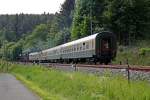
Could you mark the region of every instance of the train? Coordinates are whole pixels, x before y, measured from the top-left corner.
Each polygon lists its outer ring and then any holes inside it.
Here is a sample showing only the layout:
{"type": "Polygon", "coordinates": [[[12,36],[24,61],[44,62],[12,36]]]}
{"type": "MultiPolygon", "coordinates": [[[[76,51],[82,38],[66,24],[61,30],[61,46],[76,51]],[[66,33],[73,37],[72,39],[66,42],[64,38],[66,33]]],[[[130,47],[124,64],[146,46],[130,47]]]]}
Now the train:
{"type": "Polygon", "coordinates": [[[102,63],[107,64],[111,62],[116,56],[117,48],[116,36],[114,33],[106,31],[102,32],[100,32],[83,38],[70,42],[64,44],[51,48],[44,50],[38,51],[40,52],[35,52],[29,53],[29,61],[32,62],[40,62],[59,63],[57,62],[66,63],[71,63],[88,62],[92,62],[96,63],[98,62],[102,64],[102,63]]]}

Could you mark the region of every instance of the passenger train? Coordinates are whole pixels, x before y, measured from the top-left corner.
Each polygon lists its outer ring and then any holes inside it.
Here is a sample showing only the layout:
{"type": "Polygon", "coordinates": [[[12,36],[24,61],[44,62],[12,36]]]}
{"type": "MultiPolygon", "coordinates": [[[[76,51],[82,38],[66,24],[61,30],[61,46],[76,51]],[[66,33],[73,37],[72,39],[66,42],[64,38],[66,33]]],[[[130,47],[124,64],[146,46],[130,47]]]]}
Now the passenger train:
{"type": "Polygon", "coordinates": [[[46,50],[43,50],[39,52],[34,52],[29,54],[29,61],[34,62],[54,62],[69,63],[74,62],[72,63],[85,62],[92,62],[96,63],[98,62],[107,64],[112,61],[111,60],[115,58],[117,49],[117,45],[116,38],[115,34],[114,34],[110,32],[99,32],[101,33],[97,33],[74,41],[60,45],[46,50]]]}

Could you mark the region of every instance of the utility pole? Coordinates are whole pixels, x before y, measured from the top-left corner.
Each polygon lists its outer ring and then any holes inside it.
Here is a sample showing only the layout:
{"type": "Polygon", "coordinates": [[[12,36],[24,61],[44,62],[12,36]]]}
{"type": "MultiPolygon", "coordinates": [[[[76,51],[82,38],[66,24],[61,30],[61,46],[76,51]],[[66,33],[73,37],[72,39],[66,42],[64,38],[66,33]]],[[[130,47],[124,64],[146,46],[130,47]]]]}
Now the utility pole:
{"type": "Polygon", "coordinates": [[[91,36],[93,33],[93,27],[92,23],[93,25],[92,20],[92,8],[93,4],[92,6],[93,2],[92,1],[94,0],[91,0],[90,13],[90,24],[91,36]]]}
{"type": "Polygon", "coordinates": [[[6,60],[6,49],[5,40],[3,40],[3,55],[2,59],[6,60]]]}

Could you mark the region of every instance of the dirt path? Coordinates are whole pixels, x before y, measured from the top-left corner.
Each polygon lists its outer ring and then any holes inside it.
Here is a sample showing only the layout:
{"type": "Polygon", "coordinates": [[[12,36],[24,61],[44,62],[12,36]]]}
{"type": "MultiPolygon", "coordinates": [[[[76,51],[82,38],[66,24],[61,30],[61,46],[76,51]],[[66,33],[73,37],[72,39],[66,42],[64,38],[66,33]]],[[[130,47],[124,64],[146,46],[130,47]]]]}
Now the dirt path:
{"type": "Polygon", "coordinates": [[[2,73],[1,75],[0,73],[0,100],[39,100],[41,99],[26,88],[26,87],[17,80],[16,79],[13,75],[7,74],[2,73]]]}

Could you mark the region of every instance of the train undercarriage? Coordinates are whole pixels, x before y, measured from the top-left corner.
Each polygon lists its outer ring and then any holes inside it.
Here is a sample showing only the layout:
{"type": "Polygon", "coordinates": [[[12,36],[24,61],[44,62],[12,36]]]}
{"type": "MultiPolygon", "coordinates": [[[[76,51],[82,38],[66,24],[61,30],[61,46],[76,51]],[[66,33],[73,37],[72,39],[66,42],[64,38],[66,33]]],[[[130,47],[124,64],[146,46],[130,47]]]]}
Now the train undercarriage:
{"type": "Polygon", "coordinates": [[[39,60],[31,61],[29,62],[40,63],[59,63],[66,64],[64,63],[68,64],[72,64],[70,63],[75,64],[81,63],[92,64],[106,64],[106,65],[111,62],[111,58],[109,57],[105,58],[107,57],[103,58],[99,58],[94,56],[95,57],[87,58],[81,58],[67,59],[60,59],[46,60],[39,60]]]}

